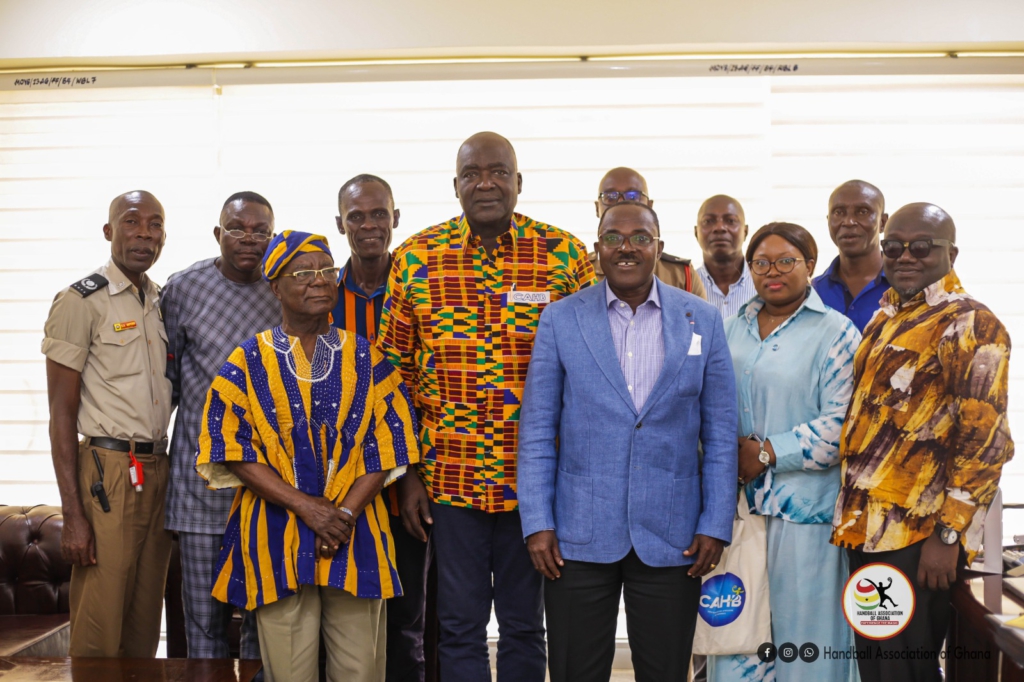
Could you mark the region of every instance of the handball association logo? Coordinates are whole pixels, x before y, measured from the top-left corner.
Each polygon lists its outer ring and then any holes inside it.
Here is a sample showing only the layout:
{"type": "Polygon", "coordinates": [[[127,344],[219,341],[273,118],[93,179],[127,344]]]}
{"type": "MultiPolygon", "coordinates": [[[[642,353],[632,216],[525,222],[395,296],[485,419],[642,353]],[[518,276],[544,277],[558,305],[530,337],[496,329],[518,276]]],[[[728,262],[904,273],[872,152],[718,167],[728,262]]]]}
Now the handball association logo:
{"type": "Polygon", "coordinates": [[[746,596],[746,591],[742,581],[738,576],[729,572],[712,577],[702,584],[698,612],[705,622],[712,627],[720,627],[731,623],[737,619],[741,613],[745,604],[746,596]]]}
{"type": "Polygon", "coordinates": [[[888,639],[900,633],[909,623],[914,613],[915,599],[913,588],[905,574],[896,567],[882,563],[873,563],[862,567],[851,575],[845,586],[843,594],[843,610],[847,621],[856,632],[867,639],[878,640],[888,639]]]}

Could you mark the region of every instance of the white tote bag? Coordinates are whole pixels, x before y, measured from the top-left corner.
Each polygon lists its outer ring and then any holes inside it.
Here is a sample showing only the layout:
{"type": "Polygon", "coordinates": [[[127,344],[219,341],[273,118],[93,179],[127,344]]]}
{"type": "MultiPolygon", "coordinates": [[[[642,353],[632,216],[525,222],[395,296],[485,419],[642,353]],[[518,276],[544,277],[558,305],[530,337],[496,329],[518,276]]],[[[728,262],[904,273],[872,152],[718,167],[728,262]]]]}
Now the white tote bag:
{"type": "Polygon", "coordinates": [[[771,641],[771,623],[767,566],[767,547],[765,517],[750,514],[745,494],[741,490],[733,531],[732,543],[726,548],[716,569],[704,577],[692,653],[705,655],[755,654],[760,644],[771,641]]]}

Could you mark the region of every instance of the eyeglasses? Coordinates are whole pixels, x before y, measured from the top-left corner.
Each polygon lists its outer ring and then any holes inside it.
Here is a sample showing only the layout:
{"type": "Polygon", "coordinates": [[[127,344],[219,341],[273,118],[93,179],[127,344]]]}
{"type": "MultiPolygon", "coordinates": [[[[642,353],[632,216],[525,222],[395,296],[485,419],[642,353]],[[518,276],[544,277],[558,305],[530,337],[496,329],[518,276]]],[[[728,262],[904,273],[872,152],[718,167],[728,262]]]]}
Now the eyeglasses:
{"type": "MultiPolygon", "coordinates": [[[[604,246],[611,248],[619,248],[627,239],[625,236],[617,233],[607,233],[598,237],[604,246]]],[[[634,246],[638,248],[643,248],[651,245],[654,241],[653,237],[646,234],[638,233],[628,237],[628,241],[634,246]]]]}
{"type": "Polygon", "coordinates": [[[767,275],[773,265],[774,265],[779,274],[787,274],[793,270],[797,262],[806,260],[801,258],[785,257],[774,261],[770,261],[765,259],[757,259],[750,261],[749,265],[752,272],[758,275],[767,275]]]}
{"type": "Polygon", "coordinates": [[[637,190],[630,190],[625,192],[618,192],[616,191],[599,193],[599,199],[606,205],[611,205],[623,200],[628,201],[640,201],[640,198],[649,199],[648,195],[641,191],[637,190]]]}
{"type": "Polygon", "coordinates": [[[300,284],[307,285],[313,283],[318,276],[322,276],[326,282],[337,282],[341,268],[337,267],[329,267],[318,270],[300,270],[293,273],[283,273],[282,276],[293,277],[300,284]]]}
{"type": "Polygon", "coordinates": [[[251,237],[255,241],[260,243],[268,241],[272,238],[272,234],[261,232],[254,232],[250,233],[240,230],[229,230],[222,228],[223,234],[226,234],[237,240],[241,240],[247,237],[251,237]]]}
{"type": "Polygon", "coordinates": [[[908,242],[892,239],[885,239],[880,242],[882,251],[885,256],[890,259],[897,259],[901,257],[905,250],[909,249],[910,253],[914,258],[922,259],[927,257],[935,246],[953,246],[954,242],[947,239],[921,239],[908,242]]]}

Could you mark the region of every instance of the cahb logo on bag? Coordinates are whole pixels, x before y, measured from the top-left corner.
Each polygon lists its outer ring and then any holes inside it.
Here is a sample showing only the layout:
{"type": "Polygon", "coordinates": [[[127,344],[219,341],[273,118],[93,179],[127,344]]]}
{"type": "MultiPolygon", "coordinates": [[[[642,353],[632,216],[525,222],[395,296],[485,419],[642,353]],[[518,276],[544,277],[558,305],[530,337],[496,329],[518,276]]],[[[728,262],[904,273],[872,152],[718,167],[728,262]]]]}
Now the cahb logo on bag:
{"type": "Polygon", "coordinates": [[[842,606],[847,621],[856,632],[867,639],[878,640],[888,639],[898,634],[909,624],[915,610],[915,596],[912,586],[904,573],[892,565],[881,563],[873,563],[862,567],[851,575],[844,588],[842,606]]]}
{"type": "Polygon", "coordinates": [[[736,620],[742,611],[746,600],[746,593],[743,583],[737,575],[730,573],[726,573],[712,577],[702,584],[698,611],[700,615],[707,624],[713,627],[718,627],[726,625],[736,620]]]}

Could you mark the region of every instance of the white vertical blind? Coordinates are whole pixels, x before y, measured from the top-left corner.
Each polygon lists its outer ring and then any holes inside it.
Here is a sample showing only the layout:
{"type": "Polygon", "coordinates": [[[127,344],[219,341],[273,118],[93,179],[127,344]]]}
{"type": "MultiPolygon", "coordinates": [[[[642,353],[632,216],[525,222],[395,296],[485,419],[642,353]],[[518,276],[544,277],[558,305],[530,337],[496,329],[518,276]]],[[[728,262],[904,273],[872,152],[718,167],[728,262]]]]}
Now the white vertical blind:
{"type": "MultiPolygon", "coordinates": [[[[0,92],[0,503],[59,503],[49,458],[44,363],[39,348],[45,316],[54,294],[104,261],[109,251],[101,232],[110,198],[133,188],[153,190],[167,209],[168,244],[152,275],[161,283],[169,274],[218,251],[211,234],[225,196],[242,189],[261,192],[274,204],[278,227],[326,233],[342,259],[347,249],[334,227],[337,187],[357,172],[375,172],[391,182],[402,216],[395,242],[460,211],[451,185],[458,143],[477,130],[496,130],[514,141],[525,183],[518,210],[571,231],[592,244],[596,226],[593,204],[600,175],[615,165],[634,166],[647,176],[669,252],[700,259],[692,230],[698,204],[712,193],[729,193],[744,202],[751,230],[770,220],[787,219],[808,227],[818,240],[823,268],[835,254],[825,223],[828,193],[839,183],[857,176],[881,186],[890,210],[910,201],[932,201],[946,208],[957,222],[961,254],[956,267],[967,288],[999,314],[1016,340],[1024,339],[1024,145],[1024,76],[793,76],[718,79],[673,78],[441,81],[155,87],[0,92]]],[[[1024,440],[1024,370],[1017,360],[1011,364],[1011,429],[1024,440]]],[[[1007,501],[1024,501],[1024,456],[1003,475],[1007,501]]]]}

